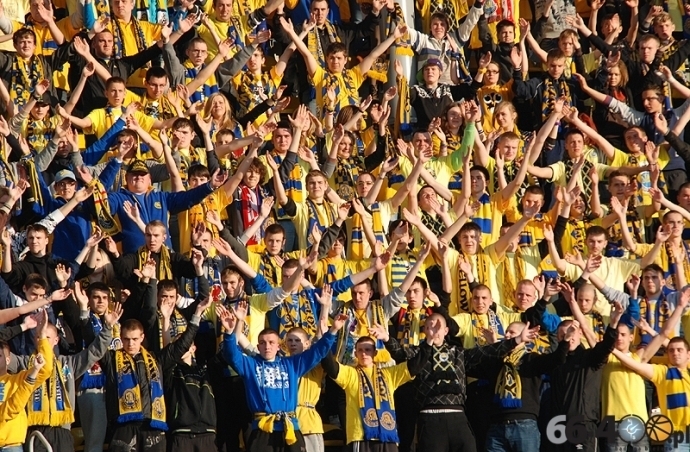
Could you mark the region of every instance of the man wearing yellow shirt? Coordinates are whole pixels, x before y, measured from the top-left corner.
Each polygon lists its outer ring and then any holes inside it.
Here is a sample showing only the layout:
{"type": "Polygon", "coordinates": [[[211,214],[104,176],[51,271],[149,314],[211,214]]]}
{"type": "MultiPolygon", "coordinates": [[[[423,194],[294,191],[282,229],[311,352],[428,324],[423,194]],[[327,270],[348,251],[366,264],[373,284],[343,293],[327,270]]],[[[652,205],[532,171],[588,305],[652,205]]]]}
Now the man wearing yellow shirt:
{"type": "MultiPolygon", "coordinates": [[[[622,364],[653,383],[657,389],[661,413],[671,419],[673,426],[673,431],[685,433],[685,429],[690,423],[690,404],[687,399],[690,392],[690,374],[687,369],[690,358],[688,341],[682,336],[671,338],[665,351],[668,359],[668,364],[650,364],[636,361],[625,354],[615,350],[614,353],[622,364]]],[[[680,296],[676,310],[669,321],[675,326],[680,317],[680,312],[684,311],[690,300],[690,288],[685,287],[680,296]]],[[[673,445],[674,435],[670,439],[665,445],[665,451],[687,451],[688,444],[678,445],[673,445]]]]}
{"type": "Polygon", "coordinates": [[[375,450],[388,451],[397,450],[398,436],[394,401],[392,395],[399,386],[413,379],[429,358],[429,348],[424,349],[409,361],[385,368],[375,365],[375,359],[378,352],[376,345],[377,339],[385,342],[390,339],[385,326],[377,325],[369,331],[376,339],[368,335],[359,338],[355,344],[355,355],[357,362],[356,367],[341,365],[330,354],[326,360],[330,362],[324,365],[328,376],[334,379],[337,384],[344,389],[346,398],[346,442],[352,450],[375,450]],[[374,389],[367,391],[365,384],[374,389]]]}
{"type": "Polygon", "coordinates": [[[38,341],[37,354],[32,368],[14,375],[9,375],[6,370],[10,362],[10,351],[7,343],[0,343],[0,381],[4,389],[0,403],[0,447],[10,450],[20,449],[25,441],[28,427],[28,420],[25,407],[29,401],[34,390],[42,385],[52,375],[54,354],[47,338],[48,331],[45,327],[48,323],[47,310],[39,314],[40,327],[37,332],[38,341]]]}
{"type": "Polygon", "coordinates": [[[470,284],[475,281],[488,286],[492,296],[497,297],[496,302],[501,304],[500,294],[497,269],[498,264],[505,258],[505,254],[511,244],[519,235],[527,223],[533,218],[537,211],[528,209],[523,212],[523,217],[506,231],[496,242],[483,249],[481,245],[481,231],[480,226],[473,222],[465,223],[466,219],[462,217],[444,232],[440,239],[422,223],[418,217],[410,214],[405,208],[404,213],[407,219],[417,227],[424,238],[431,243],[433,248],[439,251],[440,262],[447,260],[450,270],[452,285],[449,312],[452,315],[471,312],[469,304],[470,300],[470,284]],[[457,233],[460,244],[460,250],[451,249],[443,242],[451,240],[457,233]]]}
{"type": "Polygon", "coordinates": [[[209,16],[207,23],[198,27],[197,34],[206,42],[208,49],[207,63],[211,62],[219,52],[218,43],[228,39],[235,42],[234,52],[241,50],[248,44],[247,39],[267,17],[277,9],[283,0],[270,0],[264,5],[247,14],[233,11],[236,2],[232,0],[213,0],[213,15],[209,16]]]}
{"type": "Polygon", "coordinates": [[[89,115],[84,118],[80,118],[69,114],[63,109],[58,109],[58,113],[64,118],[70,120],[72,124],[84,130],[85,133],[96,135],[97,138],[101,138],[112,126],[119,117],[124,115],[129,110],[142,129],[149,133],[154,129],[161,129],[166,127],[167,123],[163,121],[148,116],[136,110],[137,106],[135,103],[130,104],[126,109],[123,104],[126,94],[126,90],[125,81],[118,77],[111,77],[106,84],[106,96],[108,100],[108,104],[105,108],[93,110],[89,115]]]}
{"type": "Polygon", "coordinates": [[[338,216],[338,205],[326,199],[327,192],[331,190],[328,186],[327,177],[321,171],[315,170],[311,170],[306,178],[307,192],[307,199],[301,203],[296,203],[296,213],[293,219],[298,239],[299,249],[305,249],[309,246],[308,239],[308,232],[316,225],[321,232],[325,231],[329,227],[335,222],[338,216]]]}
{"type": "MultiPolygon", "coordinates": [[[[607,242],[607,231],[600,226],[591,226],[586,231],[585,241],[588,252],[588,256],[601,257],[601,264],[594,274],[612,287],[622,287],[631,275],[640,273],[640,266],[638,262],[603,256],[607,242]]],[[[549,252],[551,260],[560,275],[573,282],[580,278],[585,269],[586,263],[582,255],[578,252],[574,255],[569,255],[570,263],[562,258],[555,245],[553,232],[550,226],[546,226],[544,230],[544,236],[549,246],[549,252]]],[[[608,315],[612,309],[600,292],[597,292],[597,299],[594,308],[603,315],[608,315]]]]}
{"type": "Polygon", "coordinates": [[[321,67],[312,53],[296,32],[292,24],[281,17],[280,24],[293,41],[304,58],[309,76],[316,90],[317,117],[325,117],[325,98],[328,88],[335,88],[337,95],[335,110],[336,115],[342,107],[349,105],[357,105],[359,101],[358,89],[366,78],[367,74],[378,57],[382,55],[394,42],[405,34],[407,28],[404,24],[400,24],[395,28],[394,32],[369,53],[354,69],[345,69],[348,52],[346,45],[337,42],[330,45],[325,52],[328,67],[327,71],[321,67]]]}

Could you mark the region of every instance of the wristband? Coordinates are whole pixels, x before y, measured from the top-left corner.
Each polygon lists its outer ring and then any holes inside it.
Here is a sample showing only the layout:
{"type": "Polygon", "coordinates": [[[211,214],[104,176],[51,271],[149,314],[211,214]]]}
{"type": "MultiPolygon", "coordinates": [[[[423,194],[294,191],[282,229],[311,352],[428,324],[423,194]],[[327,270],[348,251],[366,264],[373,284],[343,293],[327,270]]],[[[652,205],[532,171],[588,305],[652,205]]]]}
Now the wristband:
{"type": "Polygon", "coordinates": [[[486,73],[487,71],[487,69],[485,68],[479,68],[478,70],[478,74],[482,74],[482,75],[486,73]]]}

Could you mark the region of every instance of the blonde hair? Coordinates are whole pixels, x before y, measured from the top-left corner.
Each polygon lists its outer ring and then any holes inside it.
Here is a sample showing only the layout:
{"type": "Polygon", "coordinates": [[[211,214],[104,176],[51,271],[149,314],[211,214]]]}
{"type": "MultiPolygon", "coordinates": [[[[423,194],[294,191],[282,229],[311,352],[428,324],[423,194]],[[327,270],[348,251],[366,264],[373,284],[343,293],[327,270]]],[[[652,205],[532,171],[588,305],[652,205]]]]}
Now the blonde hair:
{"type": "Polygon", "coordinates": [[[671,15],[667,12],[664,11],[654,18],[652,23],[654,27],[655,26],[668,22],[673,22],[671,15]]]}
{"type": "Polygon", "coordinates": [[[219,93],[213,93],[206,101],[204,106],[203,113],[204,118],[212,117],[211,112],[213,103],[215,99],[220,98],[225,107],[225,112],[224,116],[220,122],[220,126],[216,129],[228,129],[232,130],[234,125],[234,121],[233,114],[231,106],[226,98],[223,94],[219,93]]]}
{"type": "MultiPolygon", "coordinates": [[[[509,101],[504,100],[499,103],[494,107],[493,116],[493,125],[496,130],[501,129],[497,122],[497,113],[504,109],[508,109],[511,113],[517,115],[517,112],[514,105],[509,101]]],[[[515,122],[515,120],[512,121],[515,122]]]]}

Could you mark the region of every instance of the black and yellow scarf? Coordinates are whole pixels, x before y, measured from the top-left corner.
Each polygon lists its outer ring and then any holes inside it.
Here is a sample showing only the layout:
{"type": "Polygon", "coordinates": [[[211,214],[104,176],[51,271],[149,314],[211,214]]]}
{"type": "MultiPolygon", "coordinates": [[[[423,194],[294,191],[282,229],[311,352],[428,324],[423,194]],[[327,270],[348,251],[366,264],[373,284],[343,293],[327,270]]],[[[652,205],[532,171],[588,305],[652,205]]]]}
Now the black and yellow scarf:
{"type": "MultiPolygon", "coordinates": [[[[458,277],[459,299],[459,313],[471,313],[471,306],[470,301],[472,295],[467,277],[458,264],[458,277]]],[[[482,284],[486,284],[489,280],[490,276],[489,256],[485,254],[483,250],[480,249],[476,256],[477,262],[476,266],[477,274],[476,280],[482,284]]],[[[460,254],[475,267],[473,257],[461,251],[460,254]]]]}
{"type": "MultiPolygon", "coordinates": [[[[323,49],[319,35],[319,28],[317,27],[307,33],[307,46],[310,52],[315,58],[321,68],[327,71],[327,65],[325,59],[325,49],[323,49]]],[[[323,26],[328,37],[328,42],[331,43],[341,42],[336,29],[329,21],[326,21],[323,26]]]]}
{"type": "Polygon", "coordinates": [[[25,59],[14,53],[12,60],[11,78],[9,88],[10,99],[20,108],[24,106],[30,99],[33,89],[45,76],[43,61],[39,55],[32,55],[29,59],[25,59]]]}
{"type": "Polygon", "coordinates": [[[112,237],[121,231],[120,226],[111,213],[106,189],[105,188],[98,178],[94,178],[89,185],[90,187],[94,187],[93,196],[93,200],[95,211],[95,217],[94,226],[98,226],[106,235],[112,237]]]}
{"type": "MultiPolygon", "coordinates": [[[[120,20],[115,17],[112,18],[114,35],[114,58],[119,59],[125,56],[125,50],[124,46],[125,44],[123,31],[120,25],[120,20]]],[[[137,53],[146,50],[147,46],[146,37],[139,20],[134,17],[130,17],[135,30],[135,40],[137,48],[137,53]]],[[[147,63],[147,67],[150,67],[150,63],[147,63]]]]}
{"type": "Polygon", "coordinates": [[[397,339],[404,348],[412,346],[418,346],[420,342],[425,339],[424,326],[426,319],[430,316],[431,312],[427,307],[421,307],[416,314],[407,308],[401,308],[398,314],[397,339]]]}
{"type": "Polygon", "coordinates": [[[522,407],[522,385],[518,367],[522,358],[526,352],[525,344],[521,344],[503,359],[503,365],[498,375],[497,383],[495,387],[494,402],[504,408],[518,408],[522,407]]]}
{"type": "MultiPolygon", "coordinates": [[[[170,336],[171,342],[175,341],[186,330],[187,326],[187,322],[183,315],[176,308],[173,310],[173,314],[170,319],[170,336]]],[[[159,330],[159,344],[161,351],[164,347],[163,338],[163,316],[159,308],[157,317],[159,330]]]]}
{"type": "MultiPolygon", "coordinates": [[[[173,279],[171,264],[171,257],[170,252],[166,245],[162,245],[160,253],[160,260],[157,277],[158,281],[173,279]]],[[[138,265],[139,270],[142,270],[146,262],[146,260],[149,255],[150,251],[146,246],[141,246],[137,252],[139,260],[138,265]]]]}
{"type": "Polygon", "coordinates": [[[545,121],[552,112],[555,101],[562,97],[566,97],[570,103],[571,99],[570,90],[567,84],[564,76],[562,76],[556,80],[547,75],[543,81],[542,102],[542,121],[545,121]]]}

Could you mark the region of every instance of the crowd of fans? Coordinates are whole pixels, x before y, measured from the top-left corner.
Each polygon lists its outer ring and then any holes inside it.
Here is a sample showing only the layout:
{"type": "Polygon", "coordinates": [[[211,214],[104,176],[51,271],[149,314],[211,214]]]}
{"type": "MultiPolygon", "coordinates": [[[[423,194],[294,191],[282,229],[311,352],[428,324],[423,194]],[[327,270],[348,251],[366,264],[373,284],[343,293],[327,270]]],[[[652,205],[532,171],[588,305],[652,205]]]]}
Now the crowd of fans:
{"type": "Polygon", "coordinates": [[[1,0],[0,11],[0,221],[0,452],[48,450],[38,437],[58,452],[147,451],[321,451],[334,438],[352,452],[597,451],[690,451],[690,442],[655,444],[647,437],[631,445],[615,432],[623,417],[664,415],[675,433],[690,427],[689,331],[690,275],[690,146],[682,139],[690,117],[690,41],[682,39],[690,8],[682,2],[518,0],[419,0],[401,5],[392,0],[1,0]]]}

